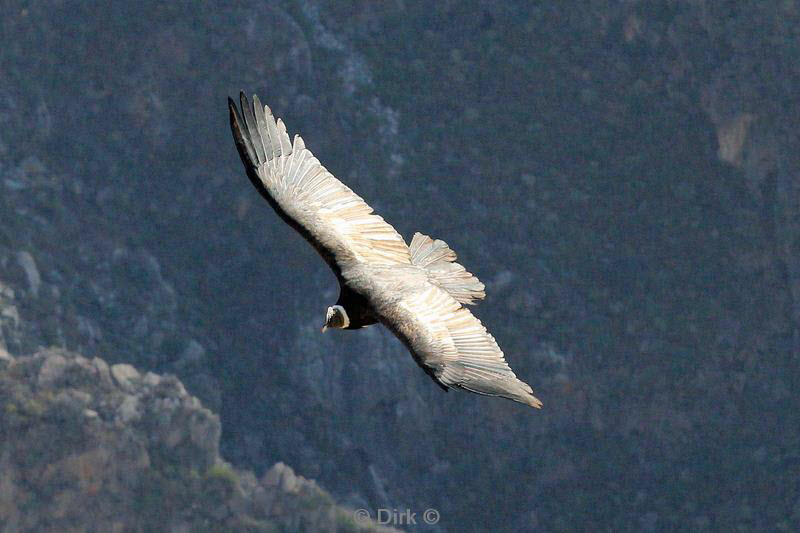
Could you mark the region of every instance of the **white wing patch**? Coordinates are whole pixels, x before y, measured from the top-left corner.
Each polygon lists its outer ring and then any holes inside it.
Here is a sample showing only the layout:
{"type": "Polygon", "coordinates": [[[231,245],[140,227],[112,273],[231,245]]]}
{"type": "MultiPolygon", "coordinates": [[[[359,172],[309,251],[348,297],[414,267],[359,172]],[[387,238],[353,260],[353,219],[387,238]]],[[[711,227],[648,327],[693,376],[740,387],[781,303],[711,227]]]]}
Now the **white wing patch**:
{"type": "Polygon", "coordinates": [[[259,159],[258,174],[265,186],[284,211],[336,254],[343,252],[352,256],[356,261],[374,264],[410,264],[410,254],[405,242],[395,229],[381,217],[372,213],[372,208],[360,197],[332,175],[306,147],[301,137],[296,135],[292,146],[282,120],[275,120],[269,108],[260,104],[258,98],[254,97],[255,120],[258,126],[258,134],[253,141],[259,159]]]}
{"type": "Polygon", "coordinates": [[[460,304],[444,290],[431,284],[429,288],[403,300],[400,305],[416,319],[415,327],[425,331],[428,337],[411,344],[424,364],[434,368],[437,379],[444,385],[459,387],[476,393],[508,397],[539,408],[542,403],[533,396],[531,387],[518,379],[507,363],[501,350],[493,337],[476,317],[460,304]],[[428,353],[418,353],[423,350],[428,353]]]}
{"type": "Polygon", "coordinates": [[[453,298],[448,296],[446,292],[430,284],[428,289],[414,294],[402,300],[399,305],[413,316],[417,327],[427,334],[427,338],[422,340],[421,345],[429,345],[434,353],[419,354],[429,366],[441,369],[441,364],[445,361],[458,359],[458,350],[448,330],[448,321],[454,317],[460,306],[453,298]]]}

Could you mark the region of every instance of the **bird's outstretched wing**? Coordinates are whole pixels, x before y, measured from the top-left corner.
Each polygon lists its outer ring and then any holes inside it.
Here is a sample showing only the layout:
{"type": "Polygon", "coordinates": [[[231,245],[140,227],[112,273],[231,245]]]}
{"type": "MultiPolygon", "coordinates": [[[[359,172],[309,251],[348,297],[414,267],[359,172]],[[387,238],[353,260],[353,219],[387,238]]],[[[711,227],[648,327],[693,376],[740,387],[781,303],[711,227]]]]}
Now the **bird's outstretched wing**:
{"type": "Polygon", "coordinates": [[[280,216],[310,242],[340,278],[343,269],[358,262],[375,265],[410,264],[410,250],[396,230],[373,211],[362,199],[330,173],[305,146],[301,137],[297,134],[291,144],[282,119],[275,120],[269,108],[261,105],[254,95],[252,107],[245,95],[240,93],[241,112],[229,97],[230,122],[237,148],[251,181],[280,216]]]}
{"type": "Polygon", "coordinates": [[[476,317],[443,289],[433,284],[428,284],[427,288],[405,297],[391,308],[383,310],[384,323],[408,346],[418,364],[444,388],[456,387],[480,394],[503,397],[538,408],[542,405],[528,384],[518,379],[505,360],[503,353],[493,337],[476,317]]]}

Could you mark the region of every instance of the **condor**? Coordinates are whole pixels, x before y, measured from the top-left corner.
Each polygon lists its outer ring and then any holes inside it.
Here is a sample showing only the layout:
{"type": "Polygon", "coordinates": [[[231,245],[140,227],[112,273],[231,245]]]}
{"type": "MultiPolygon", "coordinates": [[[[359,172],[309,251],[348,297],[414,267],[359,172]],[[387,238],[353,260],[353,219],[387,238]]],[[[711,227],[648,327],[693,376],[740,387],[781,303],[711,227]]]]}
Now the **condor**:
{"type": "Polygon", "coordinates": [[[456,255],[445,242],[416,233],[408,246],[394,228],[373,212],[363,199],[328,172],[306,147],[298,134],[291,143],[282,119],[275,120],[270,110],[254,96],[252,105],[242,92],[239,107],[229,98],[230,122],[236,146],[251,182],[282,219],[300,233],[318,252],[334,272],[340,284],[340,295],[336,304],[328,308],[323,329],[355,329],[381,322],[406,345],[419,366],[445,390],[457,388],[480,394],[501,397],[539,408],[541,404],[528,384],[518,379],[507,363],[495,339],[464,305],[476,303],[485,296],[483,284],[456,261],[456,255]]]}

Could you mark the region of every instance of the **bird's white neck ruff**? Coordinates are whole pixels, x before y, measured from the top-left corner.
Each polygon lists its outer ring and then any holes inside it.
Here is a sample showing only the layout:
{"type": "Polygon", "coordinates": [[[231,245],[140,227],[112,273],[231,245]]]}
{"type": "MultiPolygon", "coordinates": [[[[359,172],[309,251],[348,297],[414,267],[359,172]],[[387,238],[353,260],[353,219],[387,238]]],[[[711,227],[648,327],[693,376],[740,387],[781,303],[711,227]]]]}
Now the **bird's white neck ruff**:
{"type": "Polygon", "coordinates": [[[347,328],[350,324],[349,316],[343,307],[339,305],[335,305],[334,307],[338,309],[340,312],[342,316],[343,320],[343,324],[342,328],[347,328]]]}
{"type": "Polygon", "coordinates": [[[338,311],[341,315],[343,320],[342,329],[347,328],[350,324],[349,316],[345,310],[342,306],[337,304],[332,306],[331,308],[334,312],[338,311]]]}

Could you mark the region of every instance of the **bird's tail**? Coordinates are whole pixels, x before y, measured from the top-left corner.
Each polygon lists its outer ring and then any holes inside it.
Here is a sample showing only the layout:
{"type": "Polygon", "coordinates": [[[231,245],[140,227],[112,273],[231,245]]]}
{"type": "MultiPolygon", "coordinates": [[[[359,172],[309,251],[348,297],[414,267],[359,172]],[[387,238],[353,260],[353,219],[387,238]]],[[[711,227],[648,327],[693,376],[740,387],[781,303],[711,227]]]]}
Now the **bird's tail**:
{"type": "Polygon", "coordinates": [[[484,286],[477,278],[456,261],[457,257],[454,251],[442,240],[436,240],[417,232],[413,237],[409,247],[412,264],[425,268],[429,274],[431,281],[446,291],[454,298],[462,304],[474,304],[485,297],[484,286]]]}

